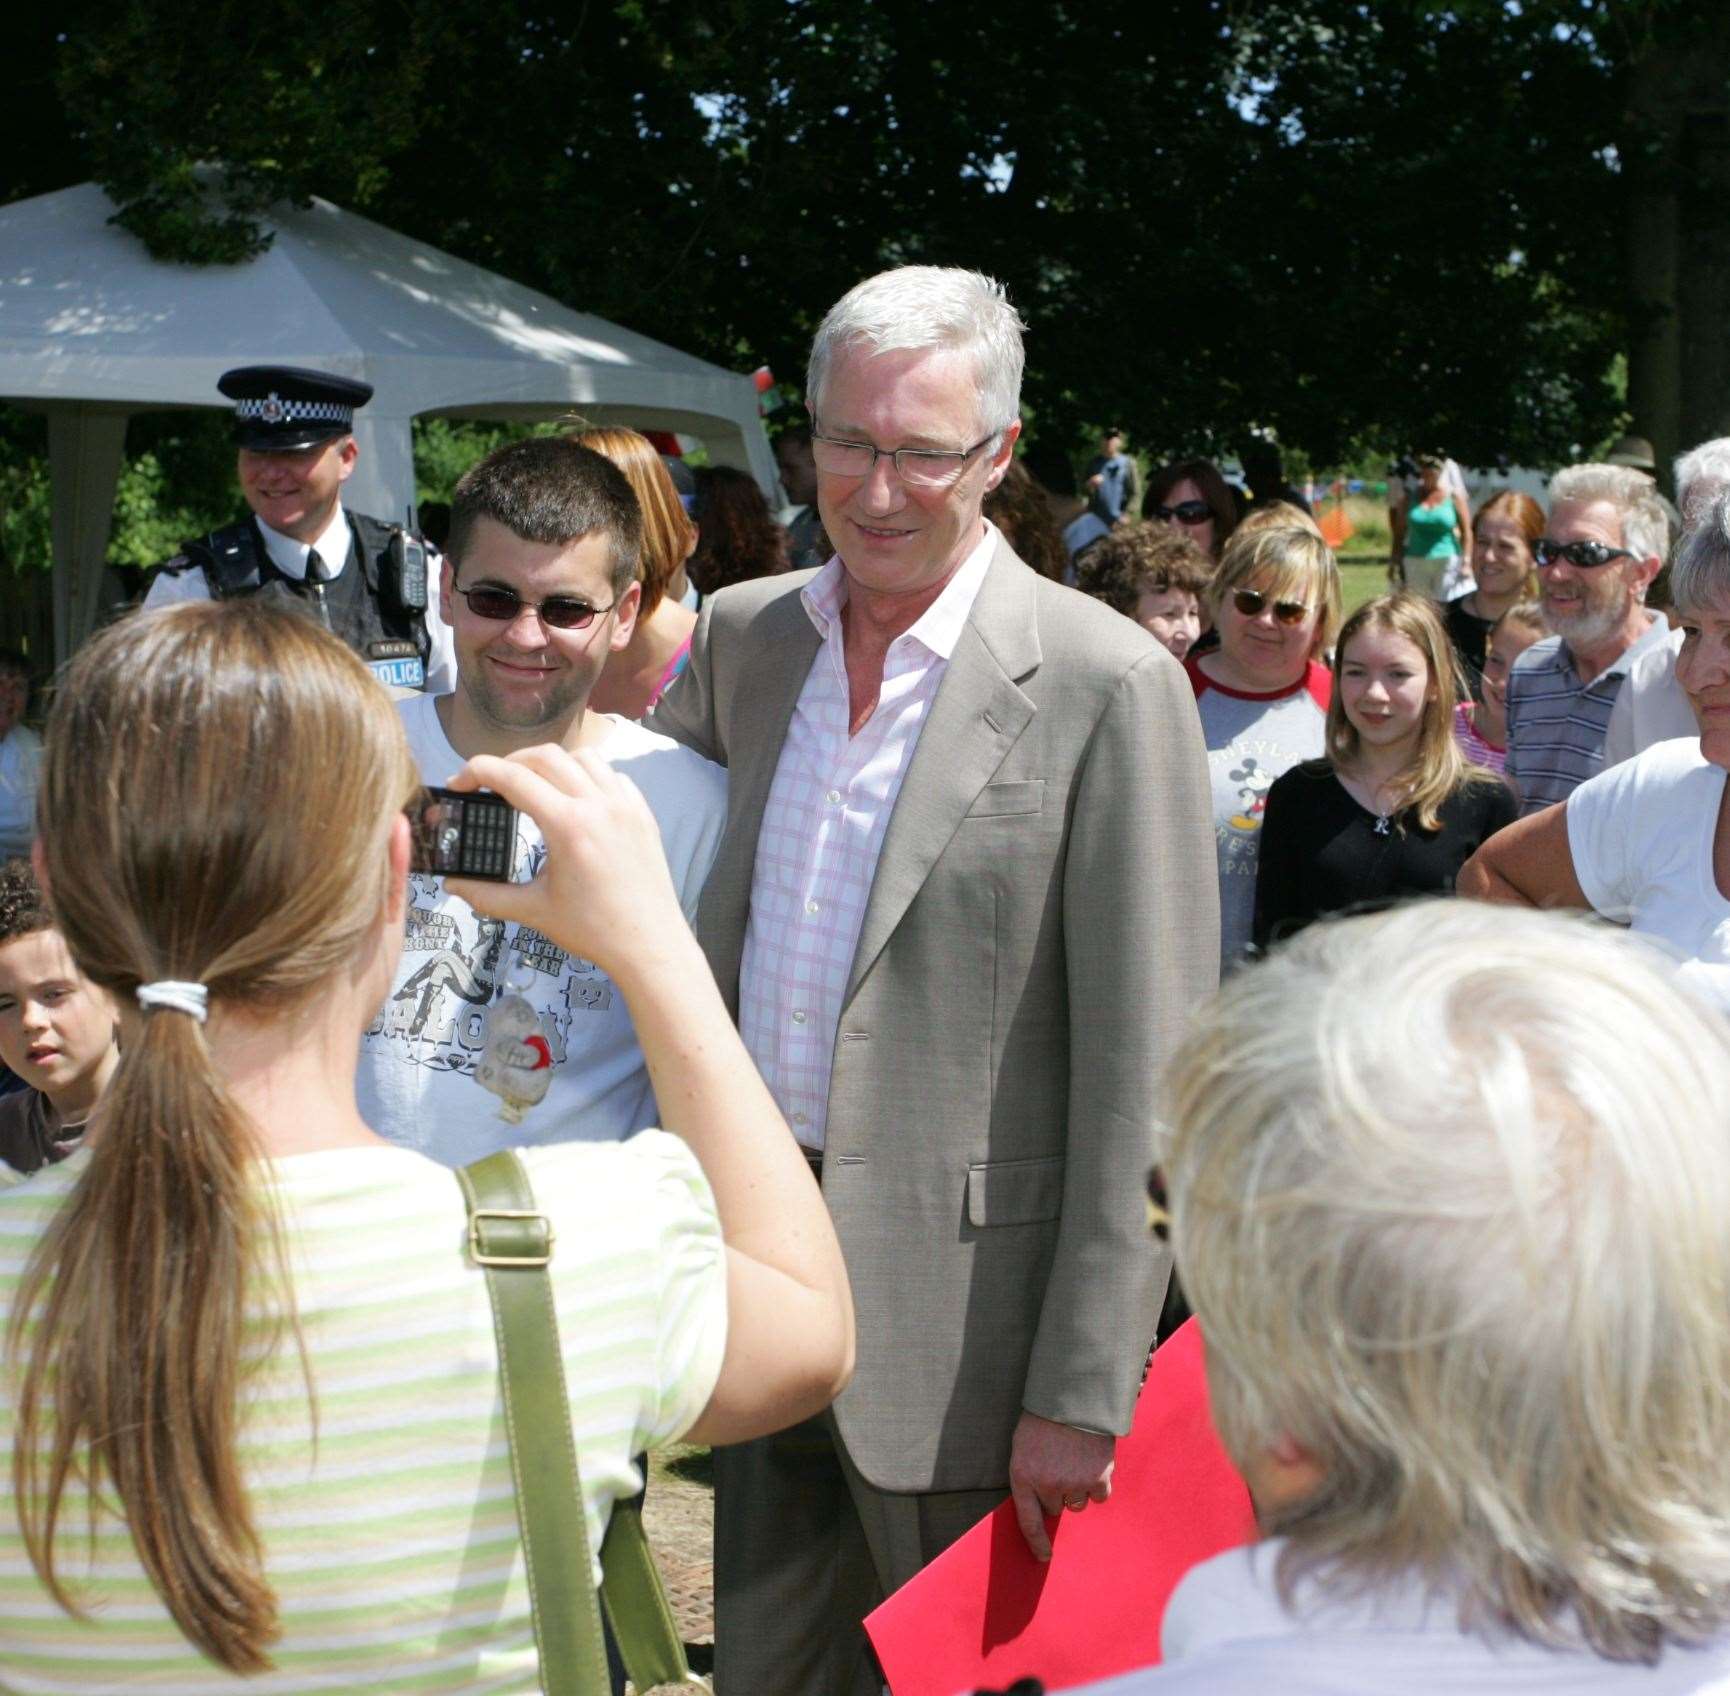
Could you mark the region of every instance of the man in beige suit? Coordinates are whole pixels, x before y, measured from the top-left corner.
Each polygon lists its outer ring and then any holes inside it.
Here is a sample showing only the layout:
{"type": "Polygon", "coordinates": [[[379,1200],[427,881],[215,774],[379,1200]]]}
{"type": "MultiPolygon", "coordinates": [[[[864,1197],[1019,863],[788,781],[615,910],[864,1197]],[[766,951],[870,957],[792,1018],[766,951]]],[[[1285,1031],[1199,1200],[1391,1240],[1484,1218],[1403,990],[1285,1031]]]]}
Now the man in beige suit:
{"type": "Polygon", "coordinates": [[[1126,1432],[1170,1268],[1142,1226],[1160,1064],[1188,1012],[1215,984],[1218,918],[1206,759],[1190,689],[1177,663],[1132,622],[1031,572],[980,514],[1018,436],[1022,325],[997,284],[966,271],[911,266],[861,283],[829,312],[814,344],[808,383],[822,522],[839,555],[821,570],[740,585],[705,603],[686,672],[657,709],[655,725],[730,768],[729,822],[700,909],[698,931],[751,1049],[817,1172],[845,1251],[857,1305],[858,1368],[829,1416],[716,1456],[717,1688],[726,1696],[850,1696],[879,1689],[859,1620],[1010,1491],[1034,1552],[1048,1552],[1046,1517],[1108,1496],[1116,1435],[1126,1432]]]}

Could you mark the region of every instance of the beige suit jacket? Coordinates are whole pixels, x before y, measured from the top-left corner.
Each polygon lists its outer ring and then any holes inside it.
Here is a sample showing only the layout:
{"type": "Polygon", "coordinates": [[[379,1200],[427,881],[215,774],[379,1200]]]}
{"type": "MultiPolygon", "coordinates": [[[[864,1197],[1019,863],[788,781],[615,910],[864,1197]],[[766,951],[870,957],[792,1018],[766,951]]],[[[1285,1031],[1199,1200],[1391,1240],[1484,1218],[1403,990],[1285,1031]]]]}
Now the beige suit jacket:
{"type": "MultiPolygon", "coordinates": [[[[859,1364],[834,1413],[852,1459],[872,1485],[899,1493],[1003,1487],[1013,1429],[1023,1409],[1098,1432],[1126,1432],[1170,1267],[1144,1226],[1159,1069],[1191,1010],[1217,981],[1218,903],[1206,757],[1191,689],[1179,665],[1130,620],[1034,574],[1001,541],[920,736],[884,838],[835,1042],[823,1185],[854,1285],[859,1364]]],[[[699,911],[697,931],[734,1011],[761,819],[790,719],[820,641],[799,594],[809,572],[738,585],[704,603],[687,669],[657,708],[654,724],[730,770],[729,820],[699,911]]]]}

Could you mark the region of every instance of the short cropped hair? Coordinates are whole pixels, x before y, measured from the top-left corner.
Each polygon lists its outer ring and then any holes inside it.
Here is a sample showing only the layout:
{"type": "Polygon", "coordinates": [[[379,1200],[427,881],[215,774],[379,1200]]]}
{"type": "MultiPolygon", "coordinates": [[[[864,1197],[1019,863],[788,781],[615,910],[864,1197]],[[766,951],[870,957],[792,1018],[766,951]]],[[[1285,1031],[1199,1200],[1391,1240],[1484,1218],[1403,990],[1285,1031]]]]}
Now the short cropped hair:
{"type": "Polygon", "coordinates": [[[1557,502],[1605,502],[1616,508],[1621,518],[1623,544],[1639,558],[1656,557],[1661,563],[1668,555],[1670,542],[1669,523],[1652,477],[1631,467],[1606,464],[1578,464],[1557,471],[1548,489],[1552,510],[1557,502]]]}
{"type": "Polygon", "coordinates": [[[0,944],[8,943],[20,936],[52,928],[54,921],[28,859],[14,856],[0,863],[0,944]]]}
{"type": "Polygon", "coordinates": [[[1205,601],[1212,581],[1213,565],[1206,553],[1186,535],[1180,534],[1161,524],[1141,523],[1117,528],[1077,561],[1077,587],[1127,616],[1135,617],[1142,596],[1176,589],[1205,601]]]}
{"type": "Polygon", "coordinates": [[[1024,355],[1022,339],[1025,327],[1001,283],[980,273],[954,267],[906,266],[881,273],[855,286],[828,311],[814,338],[807,374],[807,396],[814,414],[822,418],[824,385],[834,359],[844,351],[857,346],[872,354],[921,349],[954,348],[972,355],[977,373],[979,431],[998,434],[1018,420],[1024,355]]]}
{"type": "Polygon", "coordinates": [[[448,552],[458,572],[476,519],[485,517],[501,525],[525,541],[559,546],[596,533],[607,537],[611,548],[611,588],[617,598],[635,578],[642,548],[643,522],[637,500],[623,472],[603,455],[564,437],[531,437],[502,445],[469,469],[454,489],[448,552]]]}
{"type": "Polygon", "coordinates": [[[1588,919],[1454,900],[1315,925],[1203,1007],[1167,1073],[1163,1160],[1176,1262],[1205,1334],[1214,1420],[1240,1464],[1287,1440],[1313,1458],[1324,1480],[1298,1503],[1266,1512],[1263,1529],[1286,1540],[1276,1575],[1288,1602],[1310,1579],[1335,1596],[1417,1578],[1459,1605],[1461,1626],[1591,1649],[1611,1659],[1655,1661],[1666,1644],[1706,1641],[1730,1621],[1730,1243],[1730,1024],[1681,988],[1676,967],[1645,943],[1588,919]]]}
{"type": "Polygon", "coordinates": [[[1678,545],[1670,569],[1670,595],[1675,609],[1685,617],[1730,609],[1730,489],[1725,490],[1697,512],[1678,545]]]}
{"type": "Polygon", "coordinates": [[[1681,510],[1685,525],[1692,525],[1700,515],[1693,510],[1697,504],[1702,509],[1720,494],[1730,489],[1730,437],[1720,437],[1703,442],[1677,457],[1674,463],[1674,479],[1677,505],[1681,510]]]}
{"type": "Polygon", "coordinates": [[[1332,645],[1341,620],[1342,586],[1335,556],[1314,526],[1240,527],[1228,542],[1212,580],[1208,603],[1216,616],[1226,596],[1239,588],[1257,588],[1276,598],[1299,598],[1320,609],[1313,652],[1319,653],[1332,645]]]}

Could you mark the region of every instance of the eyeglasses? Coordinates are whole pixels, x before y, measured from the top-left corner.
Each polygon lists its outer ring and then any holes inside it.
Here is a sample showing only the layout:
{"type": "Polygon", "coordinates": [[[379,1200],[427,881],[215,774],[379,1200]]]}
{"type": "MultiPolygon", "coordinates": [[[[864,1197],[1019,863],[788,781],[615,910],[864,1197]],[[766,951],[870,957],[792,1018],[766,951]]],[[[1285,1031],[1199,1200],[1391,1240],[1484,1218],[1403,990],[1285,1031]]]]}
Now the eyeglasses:
{"type": "Polygon", "coordinates": [[[1547,538],[1540,538],[1534,545],[1533,552],[1538,567],[1546,567],[1561,559],[1577,567],[1589,569],[1600,567],[1617,558],[1634,557],[1630,550],[1612,547],[1598,541],[1580,540],[1564,544],[1547,538]]]}
{"type": "Polygon", "coordinates": [[[901,483],[911,487],[946,488],[957,480],[972,457],[1002,434],[996,429],[969,448],[959,451],[911,449],[883,450],[867,443],[849,441],[813,433],[813,462],[818,470],[831,475],[863,479],[871,474],[879,458],[889,458],[901,483]]]}
{"type": "MultiPolygon", "coordinates": [[[[1237,589],[1231,598],[1237,611],[1246,618],[1256,618],[1270,603],[1269,596],[1252,589],[1237,589]]],[[[1271,603],[1274,619],[1283,626],[1294,627],[1302,623],[1310,614],[1310,608],[1302,602],[1279,601],[1271,603]]]]}
{"type": "Polygon", "coordinates": [[[1147,515],[1160,522],[1169,522],[1174,519],[1185,526],[1196,527],[1208,522],[1213,516],[1212,509],[1205,500],[1196,499],[1180,502],[1174,506],[1152,505],[1147,510],[1147,515]]]}
{"type": "Polygon", "coordinates": [[[490,621],[513,622],[526,606],[536,612],[545,626],[562,630],[583,630],[597,617],[613,610],[617,601],[599,609],[576,597],[550,596],[538,602],[528,601],[506,586],[480,585],[472,588],[456,588],[455,592],[463,596],[474,615],[490,621]]]}

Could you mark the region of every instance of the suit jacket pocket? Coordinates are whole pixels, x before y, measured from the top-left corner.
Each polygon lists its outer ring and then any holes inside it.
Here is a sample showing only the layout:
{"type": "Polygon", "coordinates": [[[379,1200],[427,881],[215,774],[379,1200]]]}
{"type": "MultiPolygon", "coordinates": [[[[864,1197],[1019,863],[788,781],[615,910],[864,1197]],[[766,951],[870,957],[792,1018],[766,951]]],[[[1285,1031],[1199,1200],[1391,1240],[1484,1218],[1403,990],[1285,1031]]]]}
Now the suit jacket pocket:
{"type": "Polygon", "coordinates": [[[996,817],[1040,813],[1043,807],[1044,779],[988,784],[980,791],[967,813],[968,818],[996,817]]]}
{"type": "Polygon", "coordinates": [[[968,1219],[976,1227],[1033,1223],[1055,1219],[1060,1213],[1064,1187],[1065,1156],[1056,1156],[975,1164],[968,1169],[968,1219]]]}

